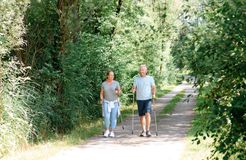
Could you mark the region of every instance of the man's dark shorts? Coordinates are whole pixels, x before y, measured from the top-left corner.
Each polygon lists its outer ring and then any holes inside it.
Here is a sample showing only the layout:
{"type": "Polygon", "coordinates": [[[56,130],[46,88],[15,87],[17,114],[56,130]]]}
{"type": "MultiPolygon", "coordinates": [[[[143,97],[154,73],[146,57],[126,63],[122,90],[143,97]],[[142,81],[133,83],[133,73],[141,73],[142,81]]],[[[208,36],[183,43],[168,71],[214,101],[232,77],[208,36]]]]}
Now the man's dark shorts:
{"type": "Polygon", "coordinates": [[[151,105],[152,107],[151,99],[147,100],[137,100],[138,110],[139,116],[144,116],[146,112],[151,113],[152,112],[152,108],[151,105]]]}

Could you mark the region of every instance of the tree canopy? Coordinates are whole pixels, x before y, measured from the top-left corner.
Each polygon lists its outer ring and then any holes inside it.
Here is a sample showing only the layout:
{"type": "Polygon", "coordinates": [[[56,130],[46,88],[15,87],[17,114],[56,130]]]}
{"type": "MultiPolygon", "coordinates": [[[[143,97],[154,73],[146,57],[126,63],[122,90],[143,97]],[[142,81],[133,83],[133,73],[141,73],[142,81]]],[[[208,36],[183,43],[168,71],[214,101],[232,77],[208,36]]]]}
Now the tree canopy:
{"type": "Polygon", "coordinates": [[[246,66],[245,42],[246,13],[245,15],[246,4],[244,0],[234,1],[227,0],[223,1],[209,0],[211,1],[205,1],[199,5],[198,9],[185,13],[186,18],[184,21],[179,37],[174,45],[172,52],[177,65],[182,68],[187,68],[191,70],[193,75],[197,78],[196,85],[199,89],[199,97],[201,100],[198,105],[198,110],[207,113],[207,121],[203,129],[196,134],[213,138],[215,147],[214,154],[218,152],[223,154],[223,159],[245,159],[246,121],[246,74],[245,70],[246,66]]]}

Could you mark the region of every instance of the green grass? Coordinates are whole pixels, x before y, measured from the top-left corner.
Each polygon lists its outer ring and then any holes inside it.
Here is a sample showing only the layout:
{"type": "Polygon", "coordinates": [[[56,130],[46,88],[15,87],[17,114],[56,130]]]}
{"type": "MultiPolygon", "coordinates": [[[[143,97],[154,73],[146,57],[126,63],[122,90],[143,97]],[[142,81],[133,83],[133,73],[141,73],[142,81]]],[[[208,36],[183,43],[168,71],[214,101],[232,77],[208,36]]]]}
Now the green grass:
{"type": "Polygon", "coordinates": [[[156,96],[158,98],[159,98],[170,92],[170,91],[176,87],[176,85],[166,85],[164,86],[163,84],[162,86],[158,86],[156,90],[157,91],[156,96]]]}
{"type": "Polygon", "coordinates": [[[159,116],[159,118],[165,116],[167,114],[168,114],[172,113],[178,102],[180,102],[180,101],[184,96],[185,91],[183,90],[181,91],[175,96],[174,96],[172,100],[170,101],[169,102],[163,109],[160,113],[159,116]]]}
{"type": "Polygon", "coordinates": [[[102,129],[102,124],[103,126],[102,119],[103,118],[100,118],[91,122],[83,123],[78,127],[71,132],[70,134],[63,136],[63,138],[66,142],[68,144],[75,145],[80,144],[84,142],[89,138],[95,135],[97,135],[101,133],[102,129]]]}
{"type": "Polygon", "coordinates": [[[8,155],[1,159],[2,160],[34,160],[32,159],[39,160],[45,160],[54,155],[58,152],[64,149],[77,145],[85,143],[87,139],[95,135],[97,135],[101,133],[102,129],[102,121],[100,117],[99,119],[92,121],[94,122],[89,122],[83,123],[75,129],[69,134],[65,135],[58,135],[54,138],[50,140],[48,140],[44,142],[40,142],[39,144],[35,144],[27,146],[21,150],[15,151],[17,152],[9,153],[8,155]]]}

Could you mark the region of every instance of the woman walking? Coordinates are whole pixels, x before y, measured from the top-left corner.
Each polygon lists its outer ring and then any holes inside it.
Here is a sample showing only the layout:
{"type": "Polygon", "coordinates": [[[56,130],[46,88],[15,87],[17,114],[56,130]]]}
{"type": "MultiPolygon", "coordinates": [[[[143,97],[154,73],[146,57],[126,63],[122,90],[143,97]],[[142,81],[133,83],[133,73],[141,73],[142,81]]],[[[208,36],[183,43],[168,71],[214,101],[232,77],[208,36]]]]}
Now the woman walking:
{"type": "Polygon", "coordinates": [[[117,118],[119,110],[119,96],[121,92],[119,82],[114,80],[114,72],[110,70],[110,71],[107,72],[107,79],[102,83],[101,88],[100,94],[100,98],[102,105],[103,109],[104,121],[105,128],[104,137],[115,137],[114,131],[113,131],[117,124],[117,118]]]}

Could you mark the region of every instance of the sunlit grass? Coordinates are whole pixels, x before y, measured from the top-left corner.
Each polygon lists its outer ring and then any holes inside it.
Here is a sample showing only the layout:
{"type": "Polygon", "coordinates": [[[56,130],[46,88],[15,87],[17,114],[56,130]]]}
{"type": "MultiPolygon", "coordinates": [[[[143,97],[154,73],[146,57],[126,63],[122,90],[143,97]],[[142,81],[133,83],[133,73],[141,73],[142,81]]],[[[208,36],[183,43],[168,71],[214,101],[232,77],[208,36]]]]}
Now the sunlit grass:
{"type": "Polygon", "coordinates": [[[157,94],[156,92],[156,97],[159,98],[170,92],[170,91],[176,87],[176,85],[163,85],[156,88],[157,94]]]}
{"type": "Polygon", "coordinates": [[[185,91],[183,90],[181,91],[177,94],[177,95],[173,97],[171,101],[164,107],[162,111],[161,111],[159,116],[162,117],[166,115],[166,114],[170,114],[174,109],[176,106],[179,101],[180,103],[180,101],[184,96],[185,91]]]}
{"type": "Polygon", "coordinates": [[[210,156],[212,148],[212,139],[207,139],[203,141],[198,145],[197,144],[192,142],[192,139],[195,138],[191,136],[191,137],[186,138],[186,148],[182,156],[181,155],[182,159],[180,160],[204,160],[208,157],[210,156]]]}
{"type": "Polygon", "coordinates": [[[61,136],[57,136],[57,137],[51,140],[49,140],[45,142],[33,145],[29,145],[29,146],[22,150],[17,151],[13,153],[8,154],[8,155],[0,160],[8,160],[45,160],[54,155],[58,152],[69,147],[80,144],[83,144],[88,138],[101,133],[102,127],[102,119],[97,119],[99,120],[95,120],[92,122],[83,123],[75,129],[69,134],[61,136]]]}
{"type": "MultiPolygon", "coordinates": [[[[199,137],[200,140],[198,145],[197,142],[198,141],[192,141],[195,139],[195,135],[198,130],[202,130],[202,129],[207,121],[206,118],[207,113],[203,112],[196,112],[196,115],[193,121],[192,122],[192,126],[188,132],[188,134],[185,140],[186,145],[185,150],[183,153],[182,158],[181,160],[204,160],[211,156],[211,152],[213,149],[213,139],[208,137],[205,139],[204,140],[202,136],[199,137]]],[[[216,155],[218,155],[217,153],[216,155]]]]}
{"type": "Polygon", "coordinates": [[[101,133],[102,129],[102,119],[100,118],[97,120],[92,121],[94,122],[88,122],[83,124],[83,123],[78,127],[75,129],[69,134],[64,136],[64,140],[65,140],[67,144],[75,145],[77,144],[81,144],[87,140],[89,138],[95,135],[97,135],[101,133]]]}
{"type": "Polygon", "coordinates": [[[51,156],[58,152],[60,150],[64,149],[69,146],[63,141],[58,141],[58,140],[54,142],[50,142],[40,143],[40,144],[27,147],[25,150],[20,150],[13,153],[11,153],[7,156],[1,159],[2,160],[39,160],[46,160],[51,156]]]}

